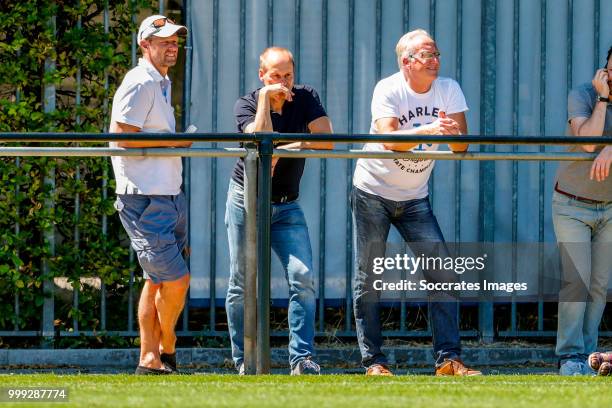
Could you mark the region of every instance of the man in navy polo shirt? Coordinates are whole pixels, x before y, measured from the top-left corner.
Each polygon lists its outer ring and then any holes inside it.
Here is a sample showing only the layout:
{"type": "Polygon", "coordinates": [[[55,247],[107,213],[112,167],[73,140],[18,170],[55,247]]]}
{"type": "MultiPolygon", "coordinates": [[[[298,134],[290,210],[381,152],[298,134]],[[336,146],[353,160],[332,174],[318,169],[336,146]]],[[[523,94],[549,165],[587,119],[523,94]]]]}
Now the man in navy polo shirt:
{"type": "MultiPolygon", "coordinates": [[[[311,245],[304,215],[298,201],[300,180],[306,163],[304,158],[282,158],[273,160],[271,245],[283,265],[289,285],[289,356],[292,375],[309,374],[319,374],[320,368],[312,359],[314,344],[315,295],[311,245]]],[[[295,133],[332,133],[332,126],[316,91],[307,85],[294,85],[294,61],[291,52],[284,48],[272,47],[265,50],[260,57],[259,77],[264,86],[238,99],[234,108],[238,131],[242,133],[266,132],[295,133]]],[[[240,373],[244,373],[243,354],[244,320],[245,234],[244,184],[244,162],[240,159],[235,166],[228,193],[225,221],[228,232],[230,256],[230,277],[226,305],[233,360],[240,373]]],[[[280,148],[332,149],[333,143],[298,142],[276,146],[280,148]]]]}

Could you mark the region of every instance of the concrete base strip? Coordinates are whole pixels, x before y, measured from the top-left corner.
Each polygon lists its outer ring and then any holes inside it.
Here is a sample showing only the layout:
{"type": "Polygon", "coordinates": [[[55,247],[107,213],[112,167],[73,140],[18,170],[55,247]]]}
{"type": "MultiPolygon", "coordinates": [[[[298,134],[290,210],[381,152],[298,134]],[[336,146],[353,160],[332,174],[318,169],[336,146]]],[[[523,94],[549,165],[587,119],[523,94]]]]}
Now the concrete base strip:
{"type": "MultiPolygon", "coordinates": [[[[25,349],[0,349],[0,367],[13,367],[113,367],[122,368],[135,367],[138,361],[139,349],[57,349],[53,350],[25,349]]],[[[474,366],[496,366],[530,364],[554,364],[557,360],[553,348],[501,348],[464,348],[462,358],[468,364],[474,366]]],[[[177,350],[177,359],[180,366],[209,368],[232,367],[231,352],[229,348],[185,348],[177,350]]],[[[391,366],[410,367],[433,366],[434,362],[431,349],[426,347],[388,347],[383,349],[387,356],[391,366]]],[[[315,360],[324,367],[355,368],[360,367],[360,357],[358,349],[323,348],[316,351],[315,360]]],[[[272,366],[278,368],[288,366],[288,351],[284,348],[273,348],[272,353],[272,366]]]]}

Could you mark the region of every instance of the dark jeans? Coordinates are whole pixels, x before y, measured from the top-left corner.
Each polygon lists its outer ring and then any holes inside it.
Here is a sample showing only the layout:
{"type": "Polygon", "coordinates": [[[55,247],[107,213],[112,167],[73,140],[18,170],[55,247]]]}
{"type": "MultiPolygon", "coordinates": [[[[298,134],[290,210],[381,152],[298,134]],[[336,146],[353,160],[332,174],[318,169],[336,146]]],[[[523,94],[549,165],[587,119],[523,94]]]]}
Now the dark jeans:
{"type": "MultiPolygon", "coordinates": [[[[373,281],[379,277],[373,273],[372,260],[377,257],[384,257],[386,242],[391,224],[395,226],[405,241],[409,244],[415,255],[436,256],[447,256],[448,252],[444,243],[444,239],[427,197],[420,199],[398,202],[367,193],[354,187],[351,196],[351,202],[354,229],[355,269],[353,292],[354,296],[354,310],[357,333],[363,366],[367,367],[375,363],[386,364],[387,360],[381,349],[383,340],[381,332],[379,306],[380,292],[373,289],[373,281]]],[[[459,357],[461,350],[457,317],[458,311],[458,303],[454,297],[440,302],[432,302],[430,293],[429,318],[433,336],[433,348],[436,365],[443,363],[445,359],[459,357]]],[[[429,281],[455,280],[456,276],[434,276],[440,272],[434,271],[424,276],[429,281]]]]}

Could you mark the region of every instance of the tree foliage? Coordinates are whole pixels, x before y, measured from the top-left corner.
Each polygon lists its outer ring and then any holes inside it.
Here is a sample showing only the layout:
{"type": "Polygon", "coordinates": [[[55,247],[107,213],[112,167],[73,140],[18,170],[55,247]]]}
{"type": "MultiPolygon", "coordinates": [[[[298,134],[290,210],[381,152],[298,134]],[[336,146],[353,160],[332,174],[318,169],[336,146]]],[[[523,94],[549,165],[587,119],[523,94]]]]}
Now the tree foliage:
{"type": "MultiPolygon", "coordinates": [[[[39,330],[43,300],[42,281],[64,276],[78,291],[78,308],[73,307],[72,298],[56,297],[55,324],[57,329],[72,330],[75,318],[80,330],[100,330],[101,290],[94,284],[80,284],[83,277],[99,277],[110,299],[107,329],[124,330],[128,304],[127,297],[131,269],[126,238],[113,209],[113,180],[109,158],[66,157],[62,158],[25,157],[21,158],[0,157],[0,300],[0,330],[24,329],[39,330]],[[55,229],[54,252],[43,231],[51,228],[55,229]],[[113,312],[122,314],[121,327],[114,327],[113,312]],[[43,273],[42,260],[48,258],[49,274],[43,273]],[[48,183],[50,175],[56,181],[54,186],[48,183]],[[14,301],[18,296],[19,316],[14,301]]],[[[89,0],[11,0],[0,2],[0,132],[98,132],[106,130],[112,96],[126,71],[135,63],[131,37],[137,30],[135,14],[151,7],[151,1],[110,0],[106,2],[89,0]],[[55,97],[46,101],[45,92],[51,85],[55,90],[55,97]],[[105,3],[108,3],[108,30],[105,30],[105,3]]],[[[23,142],[12,145],[37,145],[23,142]]]]}

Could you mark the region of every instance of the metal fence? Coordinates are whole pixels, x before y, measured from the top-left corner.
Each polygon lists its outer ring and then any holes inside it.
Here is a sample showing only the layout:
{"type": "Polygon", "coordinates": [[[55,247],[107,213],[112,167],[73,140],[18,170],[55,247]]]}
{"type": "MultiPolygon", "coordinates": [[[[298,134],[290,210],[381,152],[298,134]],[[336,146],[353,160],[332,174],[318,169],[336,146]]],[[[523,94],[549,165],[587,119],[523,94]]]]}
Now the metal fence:
{"type": "MultiPolygon", "coordinates": [[[[251,315],[246,321],[252,324],[257,320],[257,335],[253,334],[256,327],[245,328],[250,340],[257,338],[257,348],[253,342],[250,353],[257,351],[260,355],[257,361],[264,363],[258,370],[267,370],[265,362],[269,360],[269,335],[287,335],[283,332],[270,333],[270,206],[271,184],[270,169],[272,155],[279,157],[298,157],[346,159],[363,158],[424,158],[440,160],[462,160],[493,161],[499,160],[542,161],[593,160],[593,153],[538,152],[530,151],[496,152],[481,151],[460,153],[443,152],[365,152],[360,150],[302,151],[272,150],[273,142],[286,142],[302,140],[350,143],[400,141],[410,143],[447,143],[458,139],[446,136],[397,136],[361,134],[341,135],[257,134],[248,138],[242,134],[177,134],[172,137],[179,140],[252,143],[253,148],[127,149],[73,147],[0,147],[0,156],[108,156],[115,155],[136,156],[231,157],[246,157],[247,163],[246,201],[248,225],[247,234],[248,272],[251,279],[247,293],[246,308],[251,315]],[[257,206],[257,236],[255,239],[255,202],[257,206]],[[258,293],[255,297],[255,273],[258,280],[257,287],[258,293]],[[255,314],[255,298],[257,298],[257,313],[255,314]],[[255,194],[255,183],[259,187],[255,194]]],[[[612,144],[612,139],[604,138],[488,136],[461,136],[460,142],[483,145],[499,145],[612,144]]],[[[478,307],[479,317],[477,326],[462,332],[463,336],[484,336],[491,330],[491,336],[532,336],[553,335],[555,331],[544,331],[540,322],[536,331],[516,331],[516,320],[508,331],[493,332],[495,318],[491,302],[479,302],[478,307]]],[[[0,134],[0,140],[5,141],[57,141],[77,141],[82,142],[127,140],[134,136],[111,134],[42,134],[0,134]]],[[[48,331],[46,327],[53,327],[54,314],[52,288],[49,301],[43,305],[42,330],[38,331],[1,331],[0,336],[42,336],[52,340],[54,336],[91,336],[97,333],[79,330],[77,325],[70,331],[48,331]]],[[[407,308],[411,303],[404,299],[399,304],[402,322],[400,330],[384,332],[388,336],[405,336],[416,337],[431,336],[431,330],[406,330],[407,308]]],[[[226,334],[213,329],[207,330],[188,330],[189,308],[186,306],[178,336],[217,336],[226,334]]],[[[351,308],[352,295],[349,291],[345,300],[344,308],[348,329],[332,335],[354,336],[351,308]]],[[[122,336],[135,336],[139,333],[133,329],[133,308],[129,308],[126,329],[107,333],[122,336]]],[[[325,331],[324,297],[319,296],[318,303],[319,328],[317,336],[331,335],[325,331]]],[[[143,134],[142,140],[159,140],[169,135],[143,134]]],[[[325,270],[318,269],[319,286],[325,280],[325,270]]],[[[537,303],[538,311],[543,310],[544,298],[540,297],[537,303]]],[[[513,300],[510,305],[515,320],[517,302],[513,300]]],[[[106,313],[105,304],[101,298],[101,320],[106,313]]],[[[78,292],[74,291],[74,305],[78,310],[78,292]]],[[[345,285],[350,288],[351,274],[347,274],[345,285]]],[[[604,331],[601,336],[611,336],[612,332],[604,331]]],[[[130,300],[135,295],[130,284],[130,300]]],[[[517,267],[516,259],[513,259],[513,269],[517,267]]],[[[543,314],[538,312],[538,319],[543,319],[543,314]]],[[[210,303],[210,311],[216,306],[210,303]]],[[[191,231],[190,237],[197,232],[191,231]]],[[[324,284],[320,293],[325,291],[324,284]]]]}
{"type": "MultiPolygon", "coordinates": [[[[605,51],[612,26],[603,24],[612,13],[611,3],[600,0],[580,0],[527,2],[519,0],[500,2],[493,0],[317,0],[308,3],[300,0],[208,0],[200,2],[186,0],[181,3],[183,19],[191,27],[191,35],[187,38],[183,93],[184,125],[195,121],[204,132],[232,131],[231,106],[236,97],[258,84],[255,72],[244,67],[255,66],[258,53],[267,45],[278,44],[294,49],[299,79],[318,88],[337,129],[347,133],[366,131],[368,94],[376,80],[396,69],[391,47],[402,32],[422,26],[434,34],[446,56],[443,74],[456,78],[464,87],[471,109],[468,116],[473,131],[488,135],[504,132],[514,135],[561,134],[565,123],[564,103],[550,104],[550,100],[564,100],[569,88],[587,79],[605,51]],[[523,89],[540,90],[531,98],[525,99],[523,89]],[[220,83],[230,88],[230,92],[219,93],[220,83]]],[[[452,176],[445,180],[438,168],[432,179],[432,199],[435,210],[449,209],[456,215],[440,220],[446,235],[457,242],[467,238],[496,241],[500,234],[514,242],[527,238],[542,241],[551,237],[546,209],[553,169],[544,166],[545,160],[562,160],[564,154],[546,151],[552,139],[532,137],[530,152],[518,152],[515,146],[481,146],[477,160],[516,160],[499,166],[491,161],[475,167],[458,161],[446,167],[452,176]],[[532,192],[521,190],[522,181],[534,179],[537,183],[533,212],[525,219],[522,205],[533,197],[532,192]],[[510,214],[511,221],[503,230],[491,204],[497,199],[497,204],[510,214]],[[466,198],[460,185],[476,176],[476,202],[466,198]],[[510,191],[497,191],[495,179],[504,177],[510,180],[510,191]],[[466,220],[476,217],[480,221],[465,234],[466,220]],[[453,200],[442,201],[442,190],[453,191],[453,200]],[[540,161],[534,166],[522,167],[525,157],[540,161]],[[529,233],[522,235],[520,225],[527,220],[529,233]],[[468,206],[477,211],[462,212],[468,206]]],[[[325,306],[345,309],[343,325],[332,335],[353,337],[350,278],[352,273],[350,216],[346,207],[335,208],[329,204],[343,199],[349,191],[353,168],[351,158],[347,162],[319,160],[314,171],[307,168],[305,179],[320,186],[318,193],[308,198],[307,216],[317,221],[314,244],[318,275],[318,336],[331,335],[326,328],[325,306]],[[345,258],[334,260],[333,251],[324,247],[327,240],[341,243],[345,258]],[[329,271],[341,270],[333,299],[326,298],[332,286],[329,271]],[[330,174],[342,174],[340,188],[328,188],[335,179],[330,174]],[[345,222],[340,228],[330,228],[330,219],[338,217],[345,222]]],[[[193,202],[191,208],[204,201],[206,210],[192,215],[190,225],[204,228],[211,238],[201,243],[204,253],[197,261],[197,270],[206,270],[199,280],[205,302],[191,302],[192,306],[208,308],[207,330],[189,330],[189,303],[185,310],[179,336],[225,336],[216,312],[223,297],[221,269],[226,267],[221,213],[216,206],[225,199],[220,186],[226,183],[228,162],[185,160],[185,187],[193,202]],[[192,183],[193,177],[202,177],[211,183],[192,183]]],[[[537,330],[521,331],[516,304],[512,302],[508,329],[495,330],[493,305],[480,305],[478,324],[461,334],[486,338],[555,335],[544,327],[544,304],[537,303],[537,330]]],[[[92,331],[80,331],[75,318],[72,331],[54,332],[53,297],[45,301],[42,330],[0,332],[0,336],[62,336],[95,335],[92,331]]],[[[400,303],[400,329],[385,333],[394,336],[429,336],[429,331],[407,330],[408,302],[400,303]]],[[[123,336],[136,336],[131,272],[126,330],[106,332],[123,336]]],[[[44,89],[46,112],[54,109],[55,92],[52,84],[44,89]]],[[[105,287],[102,283],[100,327],[104,332],[107,326],[105,287]]],[[[73,150],[61,153],[108,156],[109,150],[73,150]]],[[[302,153],[314,157],[353,157],[348,150],[320,156],[321,152],[302,153]]],[[[67,135],[65,140],[109,140],[103,136],[67,135]]],[[[196,140],[216,147],[216,143],[229,140],[202,137],[196,140]]],[[[104,32],[110,32],[108,2],[105,3],[104,32]]],[[[136,32],[132,41],[132,64],[137,62],[136,32]]],[[[368,139],[348,137],[336,140],[356,144],[368,139]]],[[[225,157],[239,157],[245,150],[224,151],[225,157]]],[[[107,217],[101,214],[101,234],[106,234],[107,217]]],[[[159,13],[169,12],[166,1],[159,2],[159,13]]],[[[79,105],[80,74],[74,82],[79,105]]],[[[187,157],[200,157],[196,150],[181,152],[187,157]]],[[[6,155],[27,154],[20,150],[4,150],[6,155]]],[[[30,154],[54,154],[45,150],[32,150],[30,154]]],[[[20,302],[16,295],[15,310],[19,313],[20,302]]],[[[469,159],[473,153],[452,158],[469,159]]],[[[165,154],[160,150],[138,153],[165,154]]],[[[52,173],[45,180],[53,186],[52,173]]],[[[501,143],[491,136],[490,143],[501,143]]],[[[74,303],[78,307],[78,291],[74,303]]],[[[47,283],[45,291],[53,290],[47,283]]]]}

